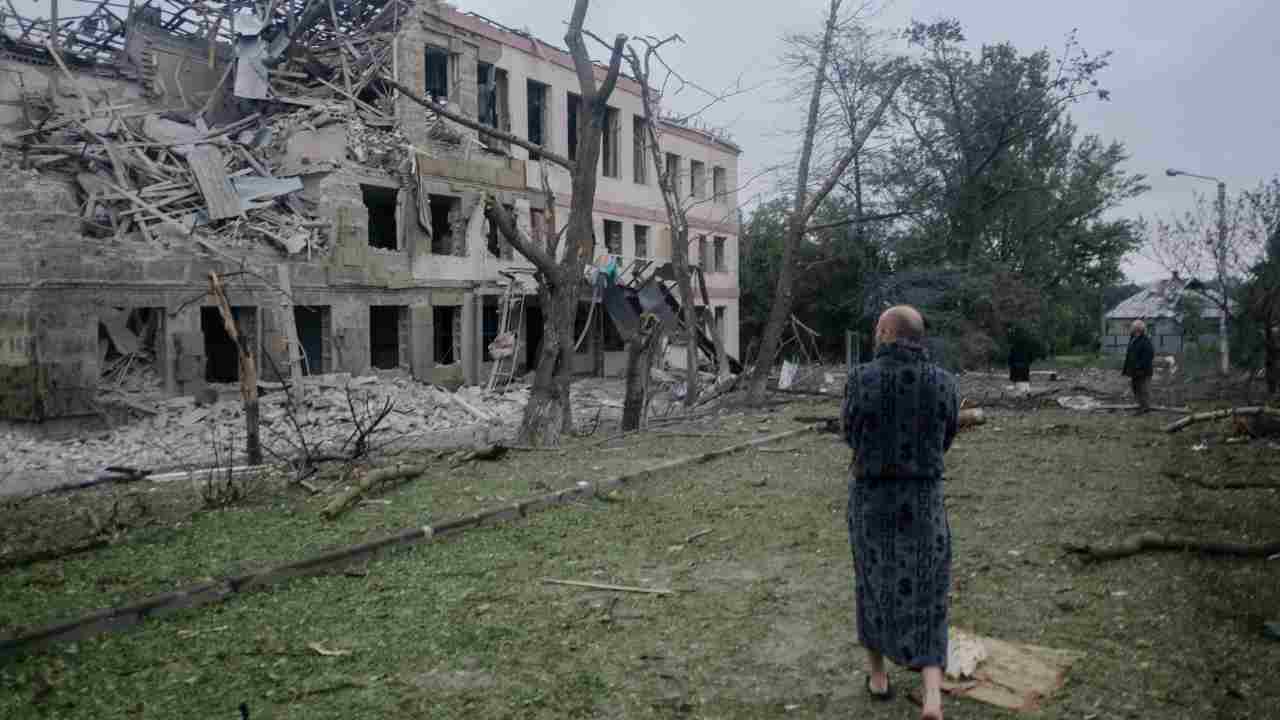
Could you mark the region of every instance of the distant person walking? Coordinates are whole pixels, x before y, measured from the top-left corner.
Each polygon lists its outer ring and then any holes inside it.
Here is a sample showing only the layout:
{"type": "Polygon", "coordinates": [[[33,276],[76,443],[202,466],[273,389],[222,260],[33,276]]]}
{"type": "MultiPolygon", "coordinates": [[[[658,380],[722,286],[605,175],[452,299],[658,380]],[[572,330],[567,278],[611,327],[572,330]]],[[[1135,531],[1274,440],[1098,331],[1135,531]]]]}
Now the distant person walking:
{"type": "Polygon", "coordinates": [[[842,429],[854,455],[849,481],[848,525],[856,576],[856,620],[859,643],[867,649],[870,669],[865,688],[873,699],[886,700],[894,696],[883,660],[922,671],[924,684],[922,720],[942,720],[941,683],[947,656],[947,625],[951,568],[951,540],[943,496],[944,456],[958,429],[958,394],[953,376],[931,362],[923,344],[925,334],[923,317],[913,307],[901,306],[888,309],[878,320],[874,360],[850,370],[842,412],[842,429]]]}
{"type": "Polygon", "coordinates": [[[1137,414],[1144,414],[1151,411],[1150,400],[1150,385],[1153,374],[1154,348],[1146,332],[1145,322],[1136,319],[1131,326],[1131,336],[1127,349],[1125,361],[1122,373],[1131,380],[1132,391],[1138,406],[1137,414]]]}

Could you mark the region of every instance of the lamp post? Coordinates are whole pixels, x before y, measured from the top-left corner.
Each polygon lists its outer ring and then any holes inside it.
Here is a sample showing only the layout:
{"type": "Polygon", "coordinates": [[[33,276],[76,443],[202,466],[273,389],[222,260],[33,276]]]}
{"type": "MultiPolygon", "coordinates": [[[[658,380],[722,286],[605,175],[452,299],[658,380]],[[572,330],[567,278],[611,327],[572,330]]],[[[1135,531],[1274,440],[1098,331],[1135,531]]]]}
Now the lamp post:
{"type": "Polygon", "coordinates": [[[1230,306],[1226,279],[1227,232],[1226,209],[1226,184],[1221,179],[1174,169],[1166,169],[1166,175],[1170,177],[1185,176],[1215,182],[1217,186],[1218,226],[1218,239],[1214,252],[1221,303],[1220,307],[1219,328],[1219,369],[1221,374],[1226,375],[1229,371],[1228,311],[1230,306]]]}

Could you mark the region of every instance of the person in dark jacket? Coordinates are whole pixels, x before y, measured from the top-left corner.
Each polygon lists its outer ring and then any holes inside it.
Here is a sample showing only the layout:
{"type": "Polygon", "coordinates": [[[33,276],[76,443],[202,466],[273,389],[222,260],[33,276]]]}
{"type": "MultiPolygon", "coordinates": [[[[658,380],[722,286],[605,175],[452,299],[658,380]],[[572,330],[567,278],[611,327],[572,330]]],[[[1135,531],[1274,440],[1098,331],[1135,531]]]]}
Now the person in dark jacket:
{"type": "Polygon", "coordinates": [[[1009,333],[1009,342],[1010,350],[1008,360],[1008,364],[1010,372],[1010,380],[1015,386],[1016,391],[1024,394],[1030,392],[1031,366],[1035,358],[1036,352],[1034,341],[1028,332],[1020,327],[1014,326],[1009,333]]]}
{"type": "Polygon", "coordinates": [[[1130,378],[1133,393],[1138,406],[1137,414],[1150,413],[1150,385],[1153,374],[1154,348],[1146,333],[1145,323],[1141,320],[1135,320],[1131,326],[1131,338],[1128,344],[1123,371],[1123,375],[1130,378]]]}
{"type": "Polygon", "coordinates": [[[850,370],[841,417],[845,439],[854,452],[850,475],[847,520],[855,567],[856,622],[859,643],[867,649],[870,668],[865,690],[876,700],[893,696],[884,662],[886,656],[901,666],[922,670],[924,685],[922,719],[942,720],[941,681],[947,658],[947,629],[951,564],[951,538],[943,497],[944,456],[958,431],[958,392],[953,376],[931,362],[924,346],[924,321],[917,310],[902,305],[884,312],[877,326],[875,360],[850,370]]]}

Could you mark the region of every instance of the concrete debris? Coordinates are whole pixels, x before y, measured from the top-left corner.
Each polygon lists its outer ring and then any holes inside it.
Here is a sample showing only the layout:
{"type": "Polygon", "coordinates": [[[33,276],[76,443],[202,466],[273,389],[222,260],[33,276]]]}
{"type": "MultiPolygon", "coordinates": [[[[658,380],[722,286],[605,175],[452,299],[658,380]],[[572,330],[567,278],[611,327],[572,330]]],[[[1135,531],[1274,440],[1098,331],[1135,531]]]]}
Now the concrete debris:
{"type": "Polygon", "coordinates": [[[172,10],[143,9],[121,22],[101,6],[85,19],[91,35],[51,34],[39,18],[21,21],[35,30],[18,40],[28,55],[43,55],[78,92],[79,104],[52,102],[27,92],[21,98],[30,127],[3,141],[4,148],[18,151],[24,167],[78,177],[84,234],[172,245],[173,240],[196,236],[196,245],[209,251],[261,244],[287,254],[327,254],[339,229],[303,197],[301,175],[339,168],[350,161],[412,179],[412,146],[396,126],[389,94],[381,91],[380,76],[391,70],[393,32],[413,5],[402,0],[374,0],[332,16],[324,3],[309,3],[300,16],[290,18],[288,6],[239,10],[225,23],[225,8],[174,1],[172,10]],[[139,67],[130,48],[151,42],[189,42],[208,71],[185,75],[194,86],[184,88],[178,72],[159,78],[143,57],[139,67]],[[69,68],[136,80],[153,99],[176,94],[175,102],[147,103],[148,110],[85,91],[69,68]]]}
{"type": "MultiPolygon", "coordinates": [[[[100,394],[103,407],[119,406],[119,401],[155,409],[153,415],[129,424],[59,439],[38,427],[19,423],[0,423],[0,496],[21,494],[37,488],[45,489],[90,478],[106,466],[128,466],[159,472],[174,470],[202,469],[228,462],[227,447],[235,445],[235,463],[243,462],[244,422],[237,384],[210,384],[217,394],[216,402],[199,407],[193,397],[166,398],[154,371],[140,364],[115,388],[100,394]]],[[[513,438],[529,395],[528,385],[512,384],[506,392],[490,393],[471,385],[452,392],[391,371],[376,375],[353,377],[345,373],[308,377],[295,417],[314,454],[338,454],[354,429],[347,397],[348,387],[357,412],[379,407],[388,398],[396,407],[369,440],[375,452],[407,448],[449,447],[513,438]]],[[[620,420],[623,388],[621,380],[581,379],[572,385],[574,415],[583,423],[620,420]]],[[[297,430],[290,419],[285,392],[273,391],[260,396],[262,446],[284,457],[297,456],[297,430]]]]}

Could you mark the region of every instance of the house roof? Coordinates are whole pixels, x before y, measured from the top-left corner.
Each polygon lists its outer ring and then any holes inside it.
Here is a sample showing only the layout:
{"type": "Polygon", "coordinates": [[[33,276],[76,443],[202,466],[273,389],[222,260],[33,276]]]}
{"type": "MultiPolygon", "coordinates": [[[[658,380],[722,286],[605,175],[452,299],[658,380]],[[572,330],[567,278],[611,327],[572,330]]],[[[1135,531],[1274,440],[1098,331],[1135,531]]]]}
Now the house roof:
{"type": "Polygon", "coordinates": [[[1124,300],[1106,314],[1106,319],[1131,319],[1178,318],[1177,305],[1185,294],[1199,295],[1204,302],[1200,317],[1207,319],[1218,319],[1222,313],[1218,303],[1212,299],[1215,291],[1200,281],[1173,278],[1149,283],[1139,292],[1124,300]]]}

